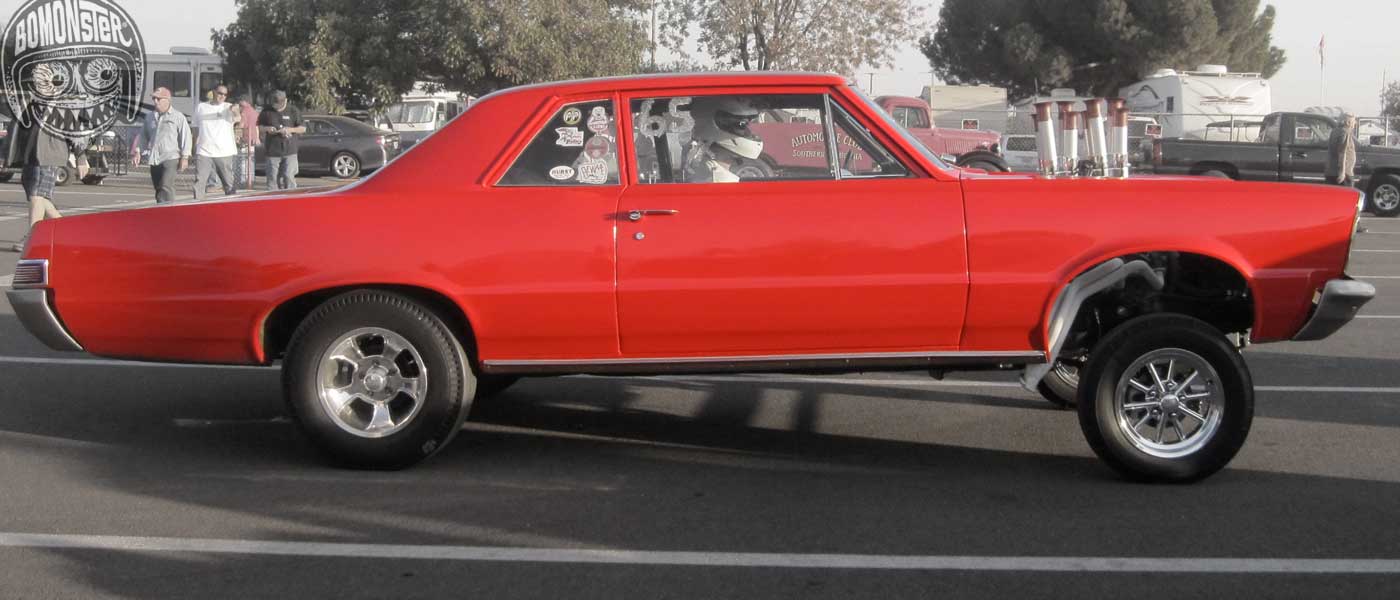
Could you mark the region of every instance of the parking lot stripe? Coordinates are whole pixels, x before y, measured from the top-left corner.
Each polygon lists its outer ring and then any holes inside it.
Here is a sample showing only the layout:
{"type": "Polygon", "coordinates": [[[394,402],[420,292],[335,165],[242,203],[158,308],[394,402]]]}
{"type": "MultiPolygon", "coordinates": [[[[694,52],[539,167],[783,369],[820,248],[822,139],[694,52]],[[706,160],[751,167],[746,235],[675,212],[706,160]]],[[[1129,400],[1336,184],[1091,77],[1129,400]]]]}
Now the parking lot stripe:
{"type": "Polygon", "coordinates": [[[1353,249],[1352,252],[1373,253],[1400,253],[1400,250],[1359,249],[1353,249]]]}
{"type": "Polygon", "coordinates": [[[138,552],[195,553],[385,559],[683,566],[706,567],[972,571],[1243,573],[1400,574],[1400,560],[1375,558],[1322,559],[1312,558],[1238,558],[900,555],[658,551],[593,549],[304,542],[160,537],[0,533],[0,546],[27,548],[87,549],[138,552]]]}
{"type": "Polygon", "coordinates": [[[0,276],[0,287],[11,287],[13,282],[14,274],[8,275],[0,276]]]}
{"type": "Polygon", "coordinates": [[[1400,276],[1388,275],[1352,275],[1353,278],[1362,279],[1400,279],[1400,276]]]}
{"type": "Polygon", "coordinates": [[[1359,315],[1353,318],[1362,319],[1400,319],[1400,315],[1359,315]]]}
{"type": "MultiPolygon", "coordinates": [[[[60,190],[54,190],[55,199],[61,199],[66,196],[73,195],[106,196],[125,196],[152,197],[154,193],[111,192],[83,192],[60,190]]],[[[0,193],[9,192],[23,195],[24,191],[22,189],[6,190],[0,189],[0,193]]]]}

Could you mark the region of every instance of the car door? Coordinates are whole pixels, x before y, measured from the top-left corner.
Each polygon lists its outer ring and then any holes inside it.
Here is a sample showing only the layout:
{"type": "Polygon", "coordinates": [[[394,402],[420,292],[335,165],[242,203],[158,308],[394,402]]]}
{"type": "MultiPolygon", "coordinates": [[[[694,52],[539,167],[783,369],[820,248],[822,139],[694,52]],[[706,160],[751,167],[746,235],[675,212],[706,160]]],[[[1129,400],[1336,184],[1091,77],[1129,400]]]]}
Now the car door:
{"type": "MultiPolygon", "coordinates": [[[[1325,171],[1328,159],[1328,145],[1334,125],[1330,119],[1321,115],[1301,115],[1292,115],[1292,140],[1280,150],[1281,160],[1285,163],[1287,176],[1280,178],[1287,181],[1312,182],[1320,183],[1325,181],[1325,171]]],[[[1285,118],[1285,125],[1291,119],[1285,118]]]]}
{"type": "Polygon", "coordinates": [[[958,346],[968,288],[961,190],[956,181],[936,181],[920,172],[909,158],[892,151],[885,134],[871,135],[866,115],[854,118],[821,89],[705,96],[679,92],[628,97],[633,135],[632,180],[618,203],[617,288],[620,343],[624,357],[739,355],[804,355],[952,349],[958,346]]]}
{"type": "Polygon", "coordinates": [[[337,130],[327,120],[312,118],[306,118],[305,123],[307,131],[299,143],[298,160],[301,169],[309,171],[326,171],[328,167],[331,150],[337,130]]]}

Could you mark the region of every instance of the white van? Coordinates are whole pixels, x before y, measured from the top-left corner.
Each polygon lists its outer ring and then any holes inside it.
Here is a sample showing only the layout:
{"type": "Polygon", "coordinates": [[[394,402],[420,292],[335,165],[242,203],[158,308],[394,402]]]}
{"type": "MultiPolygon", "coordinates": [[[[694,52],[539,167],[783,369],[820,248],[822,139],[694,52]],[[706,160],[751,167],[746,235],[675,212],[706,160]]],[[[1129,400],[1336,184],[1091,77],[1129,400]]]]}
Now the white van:
{"type": "Polygon", "coordinates": [[[385,113],[394,131],[399,134],[402,148],[406,150],[438,130],[468,107],[476,97],[453,94],[439,94],[437,95],[406,95],[398,102],[387,107],[385,113]]]}

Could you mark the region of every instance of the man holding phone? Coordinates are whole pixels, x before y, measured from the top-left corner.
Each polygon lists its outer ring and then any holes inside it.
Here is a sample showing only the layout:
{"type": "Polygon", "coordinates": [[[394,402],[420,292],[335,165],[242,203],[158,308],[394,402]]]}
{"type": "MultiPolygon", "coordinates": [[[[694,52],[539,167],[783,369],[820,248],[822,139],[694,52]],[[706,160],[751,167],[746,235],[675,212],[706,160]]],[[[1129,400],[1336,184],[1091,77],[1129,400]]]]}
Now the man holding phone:
{"type": "Polygon", "coordinates": [[[298,170],[298,138],[305,130],[300,111],[288,104],[286,92],[280,90],[272,92],[270,104],[258,115],[258,129],[263,135],[267,164],[266,168],[267,190],[296,189],[295,177],[298,170]]]}

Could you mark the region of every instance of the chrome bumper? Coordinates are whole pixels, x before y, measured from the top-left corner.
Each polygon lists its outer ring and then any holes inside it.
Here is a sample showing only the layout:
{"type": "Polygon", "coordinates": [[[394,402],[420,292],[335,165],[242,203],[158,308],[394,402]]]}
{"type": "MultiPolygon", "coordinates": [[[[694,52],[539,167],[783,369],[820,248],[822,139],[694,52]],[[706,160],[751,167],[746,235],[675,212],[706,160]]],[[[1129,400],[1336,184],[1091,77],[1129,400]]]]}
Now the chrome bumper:
{"type": "Polygon", "coordinates": [[[48,302],[46,289],[7,290],[6,294],[18,319],[29,332],[50,348],[61,351],[82,351],[83,349],[61,324],[48,302]]]}
{"type": "Polygon", "coordinates": [[[1306,341],[1323,339],[1331,335],[1355,317],[1360,308],[1372,299],[1376,292],[1375,287],[1368,283],[1347,279],[1335,279],[1327,282],[1316,301],[1311,317],[1302,328],[1292,339],[1296,341],[1306,341]]]}

